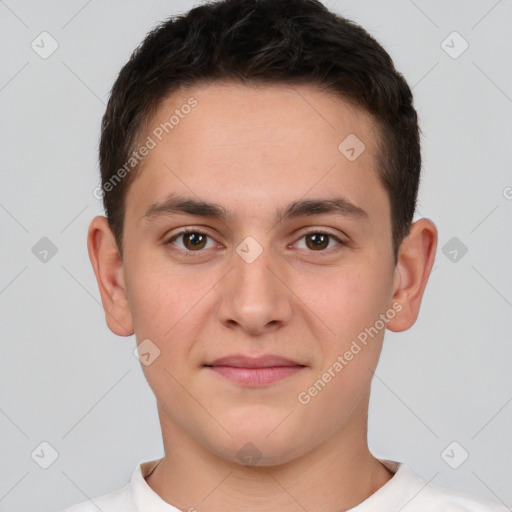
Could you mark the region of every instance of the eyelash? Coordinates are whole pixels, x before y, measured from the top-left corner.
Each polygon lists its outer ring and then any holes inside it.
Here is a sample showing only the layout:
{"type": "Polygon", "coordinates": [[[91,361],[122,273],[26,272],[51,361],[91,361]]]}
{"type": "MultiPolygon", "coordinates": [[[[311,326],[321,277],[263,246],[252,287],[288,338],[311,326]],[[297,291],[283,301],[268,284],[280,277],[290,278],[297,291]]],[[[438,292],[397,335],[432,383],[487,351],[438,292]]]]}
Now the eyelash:
{"type": "MultiPolygon", "coordinates": [[[[203,235],[213,240],[211,236],[204,232],[196,229],[186,229],[175,234],[163,244],[166,245],[173,246],[172,250],[187,257],[196,257],[205,251],[201,250],[194,251],[177,248],[172,242],[184,235],[191,233],[203,235]]],[[[347,245],[346,243],[338,237],[327,231],[320,229],[314,229],[302,234],[298,241],[309,235],[316,234],[325,235],[339,243],[338,247],[347,245]]],[[[308,251],[316,256],[321,256],[326,253],[329,253],[333,248],[315,251],[311,250],[308,251]],[[316,252],[321,254],[314,254],[316,252]]]]}

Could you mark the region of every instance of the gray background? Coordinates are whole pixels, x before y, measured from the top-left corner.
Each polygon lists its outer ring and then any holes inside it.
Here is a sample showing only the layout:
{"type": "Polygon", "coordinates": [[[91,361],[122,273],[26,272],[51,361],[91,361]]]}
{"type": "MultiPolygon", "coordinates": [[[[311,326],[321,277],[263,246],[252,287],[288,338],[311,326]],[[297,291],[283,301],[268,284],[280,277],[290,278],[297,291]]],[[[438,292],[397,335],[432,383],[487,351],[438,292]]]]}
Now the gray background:
{"type": "MultiPolygon", "coordinates": [[[[0,286],[1,337],[0,372],[0,511],[49,512],[126,485],[137,462],[162,456],[162,443],[154,399],[134,355],[135,339],[115,337],[106,327],[98,290],[85,248],[88,223],[103,207],[91,193],[98,184],[97,149],[100,122],[113,80],[135,47],[156,22],[193,6],[191,1],[0,1],[1,64],[0,68],[1,148],[0,224],[2,240],[0,286]],[[58,42],[58,49],[45,60],[31,48],[32,40],[47,51],[52,41],[38,37],[45,30],[58,42]],[[47,236],[58,250],[43,258],[38,241],[47,236]],[[51,451],[41,442],[48,442],[59,456],[46,470],[39,465],[51,462],[51,451]]],[[[436,261],[417,324],[405,334],[388,333],[374,383],[370,412],[369,441],[375,455],[405,462],[424,479],[477,494],[512,507],[512,382],[510,373],[512,316],[512,212],[511,131],[512,117],[512,1],[325,0],[325,4],[361,24],[384,45],[413,89],[423,132],[424,172],[418,214],[434,219],[441,234],[436,261]]]]}

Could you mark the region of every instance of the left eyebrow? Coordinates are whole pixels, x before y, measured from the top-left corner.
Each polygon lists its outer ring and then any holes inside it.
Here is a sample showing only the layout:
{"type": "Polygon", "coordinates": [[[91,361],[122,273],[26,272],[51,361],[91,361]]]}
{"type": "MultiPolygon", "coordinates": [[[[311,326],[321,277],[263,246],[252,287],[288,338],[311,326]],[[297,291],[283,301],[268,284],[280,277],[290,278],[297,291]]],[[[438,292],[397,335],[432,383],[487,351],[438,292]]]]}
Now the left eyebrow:
{"type": "MultiPolygon", "coordinates": [[[[338,214],[346,217],[361,218],[366,219],[369,215],[365,210],[342,197],[337,197],[330,199],[310,199],[293,201],[284,208],[277,209],[276,218],[277,222],[287,219],[292,219],[304,216],[308,216],[322,214],[338,214]]],[[[216,203],[195,199],[197,198],[172,195],[166,201],[159,203],[154,203],[149,207],[141,218],[147,219],[151,219],[165,215],[181,214],[205,217],[220,220],[226,222],[231,215],[223,206],[216,203]]]]}
{"type": "Polygon", "coordinates": [[[278,210],[277,219],[279,221],[286,219],[291,219],[303,216],[322,214],[336,214],[348,217],[361,218],[367,218],[368,214],[365,210],[342,197],[328,199],[311,199],[295,201],[287,205],[284,210],[278,210]]]}

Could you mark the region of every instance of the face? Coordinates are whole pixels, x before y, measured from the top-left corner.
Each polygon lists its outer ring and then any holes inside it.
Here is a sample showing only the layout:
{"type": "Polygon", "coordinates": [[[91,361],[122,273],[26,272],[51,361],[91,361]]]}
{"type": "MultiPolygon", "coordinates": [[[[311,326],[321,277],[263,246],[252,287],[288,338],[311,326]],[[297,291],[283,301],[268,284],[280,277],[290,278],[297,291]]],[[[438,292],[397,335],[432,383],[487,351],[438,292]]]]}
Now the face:
{"type": "Polygon", "coordinates": [[[156,144],[144,158],[141,175],[131,184],[126,197],[122,275],[130,314],[138,343],[145,341],[152,363],[141,367],[156,397],[163,429],[180,435],[229,460],[237,461],[248,443],[255,445],[261,464],[271,465],[291,460],[338,436],[360,435],[365,425],[371,378],[381,350],[384,318],[398,313],[393,304],[395,268],[393,257],[389,199],[376,173],[378,131],[370,115],[313,86],[245,86],[226,83],[214,83],[173,94],[159,108],[142,140],[150,136],[156,144]],[[216,359],[235,355],[250,358],[269,355],[286,358],[289,362],[267,360],[267,369],[242,369],[244,362],[213,365],[216,359]],[[168,121],[177,108],[182,115],[169,133],[156,130],[168,121]],[[364,151],[354,143],[353,134],[364,144],[364,151]],[[193,108],[183,108],[192,98],[197,102],[193,108]]]}

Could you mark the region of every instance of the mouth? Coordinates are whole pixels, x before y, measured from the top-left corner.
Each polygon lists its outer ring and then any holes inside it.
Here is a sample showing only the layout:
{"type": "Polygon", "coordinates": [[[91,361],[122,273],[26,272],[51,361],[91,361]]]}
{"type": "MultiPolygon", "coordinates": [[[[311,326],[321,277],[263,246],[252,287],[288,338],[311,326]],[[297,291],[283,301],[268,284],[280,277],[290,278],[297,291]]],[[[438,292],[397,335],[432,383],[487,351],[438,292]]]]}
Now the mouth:
{"type": "Polygon", "coordinates": [[[205,364],[204,367],[229,380],[236,383],[249,386],[263,386],[291,376],[295,374],[306,367],[306,366],[290,359],[275,355],[267,355],[256,357],[252,357],[241,355],[233,355],[221,358],[209,363],[205,364]]]}

